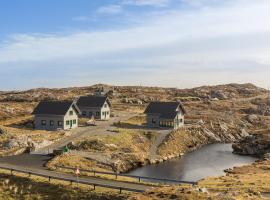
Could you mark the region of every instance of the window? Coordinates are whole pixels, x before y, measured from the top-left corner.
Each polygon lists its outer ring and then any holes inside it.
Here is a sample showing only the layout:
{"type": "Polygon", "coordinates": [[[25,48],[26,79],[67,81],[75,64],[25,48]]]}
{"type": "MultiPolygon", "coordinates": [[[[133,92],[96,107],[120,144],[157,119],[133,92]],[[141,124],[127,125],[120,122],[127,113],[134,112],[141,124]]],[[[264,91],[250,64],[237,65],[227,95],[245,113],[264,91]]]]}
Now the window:
{"type": "Polygon", "coordinates": [[[50,122],[50,126],[54,126],[54,121],[52,119],[50,122]]]}
{"type": "Polygon", "coordinates": [[[46,120],[42,120],[41,123],[41,125],[45,126],[46,124],[46,120]]]}
{"type": "Polygon", "coordinates": [[[73,115],[73,111],[69,111],[69,115],[73,115]]]}
{"type": "Polygon", "coordinates": [[[100,114],[100,112],[96,112],[96,116],[99,116],[100,114]]]}
{"type": "Polygon", "coordinates": [[[76,120],[77,119],[73,120],[73,124],[76,124],[76,120]]]}
{"type": "Polygon", "coordinates": [[[70,121],[68,121],[70,120],[66,121],[66,125],[70,125],[70,121]]]}
{"type": "Polygon", "coordinates": [[[109,111],[107,111],[107,115],[109,115],[109,111]]]}
{"type": "Polygon", "coordinates": [[[83,111],[82,114],[84,116],[86,116],[86,111],[83,111]]]}
{"type": "Polygon", "coordinates": [[[184,122],[183,121],[183,119],[179,119],[180,123],[184,122]]]}
{"type": "Polygon", "coordinates": [[[107,104],[105,102],[104,107],[107,108],[107,104]]]}
{"type": "Polygon", "coordinates": [[[63,124],[63,122],[62,121],[58,121],[58,126],[62,126],[63,124]]]}
{"type": "Polygon", "coordinates": [[[93,113],[91,112],[89,112],[89,116],[92,117],[93,113]]]}
{"type": "Polygon", "coordinates": [[[103,117],[106,113],[107,112],[102,112],[103,117]]]}
{"type": "Polygon", "coordinates": [[[152,118],[152,123],[155,124],[156,122],[154,118],[152,118]]]}

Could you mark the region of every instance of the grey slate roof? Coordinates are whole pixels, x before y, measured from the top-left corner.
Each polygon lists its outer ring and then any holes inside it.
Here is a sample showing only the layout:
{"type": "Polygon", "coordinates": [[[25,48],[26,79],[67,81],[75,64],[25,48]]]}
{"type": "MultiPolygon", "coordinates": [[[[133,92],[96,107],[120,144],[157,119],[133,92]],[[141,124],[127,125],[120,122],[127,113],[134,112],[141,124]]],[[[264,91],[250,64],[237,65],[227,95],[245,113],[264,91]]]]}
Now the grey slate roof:
{"type": "Polygon", "coordinates": [[[35,114],[48,115],[65,115],[71,106],[75,106],[75,109],[78,113],[79,111],[74,104],[74,102],[72,101],[41,101],[34,110],[32,114],[37,115],[35,114]]]}
{"type": "Polygon", "coordinates": [[[147,114],[159,114],[161,118],[170,119],[174,119],[176,116],[177,115],[177,111],[176,111],[178,107],[179,107],[185,115],[186,112],[181,102],[151,102],[146,109],[144,113],[147,114]]]}
{"type": "MultiPolygon", "coordinates": [[[[82,96],[84,97],[80,97],[77,102],[77,106],[80,107],[102,107],[104,104],[108,99],[107,97],[103,96],[82,96]]],[[[109,100],[108,103],[110,106],[109,100]]]]}

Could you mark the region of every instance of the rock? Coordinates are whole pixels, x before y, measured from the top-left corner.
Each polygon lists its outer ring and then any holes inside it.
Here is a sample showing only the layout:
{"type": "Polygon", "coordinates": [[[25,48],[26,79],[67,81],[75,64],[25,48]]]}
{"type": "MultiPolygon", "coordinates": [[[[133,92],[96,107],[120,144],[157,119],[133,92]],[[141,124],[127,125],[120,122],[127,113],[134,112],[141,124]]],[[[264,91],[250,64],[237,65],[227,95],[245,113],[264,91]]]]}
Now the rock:
{"type": "Polygon", "coordinates": [[[204,133],[211,142],[221,142],[221,138],[216,135],[208,129],[205,128],[203,131],[204,131],[204,133]]]}
{"type": "Polygon", "coordinates": [[[263,155],[263,159],[268,160],[270,160],[270,153],[267,153],[263,155]]]}
{"type": "Polygon", "coordinates": [[[247,118],[246,116],[248,123],[249,121],[252,125],[253,124],[259,120],[258,116],[254,114],[250,114],[252,115],[247,115],[247,118]]]}
{"type": "Polygon", "coordinates": [[[0,135],[4,135],[7,134],[7,131],[4,129],[0,127],[0,135]]]}
{"type": "Polygon", "coordinates": [[[216,99],[223,100],[228,99],[228,98],[222,91],[216,90],[218,91],[212,91],[211,94],[211,98],[213,99],[218,98],[216,99]]]}
{"type": "Polygon", "coordinates": [[[244,139],[232,145],[233,151],[235,153],[243,155],[249,155],[260,156],[260,157],[266,154],[266,153],[270,153],[270,142],[268,139],[264,138],[260,135],[251,135],[244,138],[244,139]]]}
{"type": "Polygon", "coordinates": [[[4,146],[7,148],[12,149],[10,148],[15,148],[20,146],[18,142],[19,141],[13,140],[9,140],[4,146]]]}
{"type": "Polygon", "coordinates": [[[244,129],[242,129],[241,134],[241,136],[242,138],[249,137],[249,133],[244,129]]]}

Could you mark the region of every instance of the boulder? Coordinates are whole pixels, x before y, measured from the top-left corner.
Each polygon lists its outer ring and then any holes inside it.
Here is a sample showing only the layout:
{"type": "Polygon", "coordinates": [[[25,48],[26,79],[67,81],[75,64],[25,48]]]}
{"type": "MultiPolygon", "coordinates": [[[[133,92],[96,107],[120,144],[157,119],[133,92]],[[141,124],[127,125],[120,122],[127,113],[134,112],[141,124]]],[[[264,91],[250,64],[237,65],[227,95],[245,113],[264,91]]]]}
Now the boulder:
{"type": "Polygon", "coordinates": [[[247,115],[247,118],[246,116],[248,122],[252,124],[253,124],[259,121],[259,117],[257,115],[253,114],[249,115],[247,115]]]}

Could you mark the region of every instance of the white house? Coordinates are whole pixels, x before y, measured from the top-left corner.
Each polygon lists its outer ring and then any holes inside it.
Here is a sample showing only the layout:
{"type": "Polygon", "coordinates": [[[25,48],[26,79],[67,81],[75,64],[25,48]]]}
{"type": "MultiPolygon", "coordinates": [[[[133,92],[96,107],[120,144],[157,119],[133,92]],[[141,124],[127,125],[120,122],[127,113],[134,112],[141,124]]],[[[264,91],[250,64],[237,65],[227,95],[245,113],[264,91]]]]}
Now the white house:
{"type": "Polygon", "coordinates": [[[78,127],[78,116],[80,115],[80,111],[79,109],[73,101],[41,101],[34,110],[32,114],[34,115],[34,120],[35,128],[39,130],[47,130],[52,131],[60,129],[64,129],[64,130],[78,127]]]}

